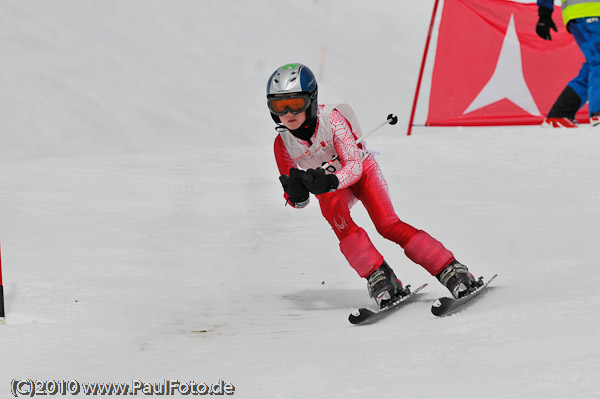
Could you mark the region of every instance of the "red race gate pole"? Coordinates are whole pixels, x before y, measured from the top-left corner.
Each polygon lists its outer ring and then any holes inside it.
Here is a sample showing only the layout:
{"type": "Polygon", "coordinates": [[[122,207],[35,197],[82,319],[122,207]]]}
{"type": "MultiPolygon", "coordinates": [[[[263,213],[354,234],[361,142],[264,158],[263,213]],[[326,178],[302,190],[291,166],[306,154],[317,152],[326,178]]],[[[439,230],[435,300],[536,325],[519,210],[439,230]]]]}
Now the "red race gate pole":
{"type": "Polygon", "coordinates": [[[435,2],[433,10],[424,52],[417,84],[415,95],[408,127],[407,135],[410,136],[411,134],[414,119],[416,108],[418,98],[425,65],[429,46],[433,30],[436,15],[438,6],[439,0],[435,0],[435,2]]]}
{"type": "Polygon", "coordinates": [[[2,274],[2,272],[1,251],[0,254],[0,324],[4,324],[5,313],[4,304],[4,295],[3,291],[2,274]]]}

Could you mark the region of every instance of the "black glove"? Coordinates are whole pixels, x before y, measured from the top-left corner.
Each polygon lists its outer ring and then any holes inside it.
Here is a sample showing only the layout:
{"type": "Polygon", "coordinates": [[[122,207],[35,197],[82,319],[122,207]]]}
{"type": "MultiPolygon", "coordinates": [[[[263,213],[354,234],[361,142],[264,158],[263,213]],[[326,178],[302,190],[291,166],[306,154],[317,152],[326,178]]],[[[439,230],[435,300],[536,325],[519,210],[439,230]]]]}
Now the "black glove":
{"type": "Polygon", "coordinates": [[[339,181],[337,177],[333,174],[325,174],[324,169],[320,168],[315,169],[308,169],[301,177],[302,180],[307,189],[312,193],[316,195],[322,194],[327,192],[334,191],[339,185],[339,181]]]}
{"type": "Polygon", "coordinates": [[[557,33],[557,28],[551,17],[553,10],[553,8],[538,7],[538,12],[539,18],[538,22],[536,26],[536,33],[543,39],[547,40],[551,40],[550,29],[552,29],[557,33]]]}
{"type": "Polygon", "coordinates": [[[289,202],[294,206],[298,205],[302,207],[307,205],[307,201],[309,198],[309,191],[299,178],[307,172],[305,172],[295,168],[290,168],[289,175],[281,175],[279,179],[285,192],[289,195],[289,202]]]}

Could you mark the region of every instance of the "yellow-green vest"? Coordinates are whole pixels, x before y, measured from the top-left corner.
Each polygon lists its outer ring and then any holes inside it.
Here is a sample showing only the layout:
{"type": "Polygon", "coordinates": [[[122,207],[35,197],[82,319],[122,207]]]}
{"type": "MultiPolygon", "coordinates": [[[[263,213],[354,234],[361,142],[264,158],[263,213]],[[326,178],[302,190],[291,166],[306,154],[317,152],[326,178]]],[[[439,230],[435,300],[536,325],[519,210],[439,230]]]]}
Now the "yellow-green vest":
{"type": "Polygon", "coordinates": [[[562,13],[563,19],[565,26],[571,20],[578,18],[591,17],[600,17],[600,1],[588,0],[562,0],[562,13]]]}

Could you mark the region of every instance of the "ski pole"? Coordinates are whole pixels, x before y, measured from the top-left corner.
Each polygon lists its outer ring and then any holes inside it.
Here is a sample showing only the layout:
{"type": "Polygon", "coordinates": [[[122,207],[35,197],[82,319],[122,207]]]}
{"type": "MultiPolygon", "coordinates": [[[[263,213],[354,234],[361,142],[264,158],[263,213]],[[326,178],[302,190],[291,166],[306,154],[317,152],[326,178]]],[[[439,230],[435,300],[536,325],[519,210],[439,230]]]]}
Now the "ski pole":
{"type": "Polygon", "coordinates": [[[378,125],[363,135],[363,136],[356,140],[357,145],[358,144],[364,140],[365,138],[374,133],[382,127],[388,124],[393,125],[397,124],[398,118],[393,114],[389,114],[384,122],[382,122],[378,125]]]}
{"type": "MultiPolygon", "coordinates": [[[[389,114],[384,122],[382,122],[370,130],[365,134],[361,137],[356,140],[357,144],[361,143],[364,139],[374,133],[382,127],[388,124],[392,125],[396,124],[398,120],[397,116],[393,114],[389,114]]],[[[337,156],[336,156],[331,160],[321,166],[321,168],[325,169],[332,164],[333,164],[333,162],[337,160],[337,156]]]]}

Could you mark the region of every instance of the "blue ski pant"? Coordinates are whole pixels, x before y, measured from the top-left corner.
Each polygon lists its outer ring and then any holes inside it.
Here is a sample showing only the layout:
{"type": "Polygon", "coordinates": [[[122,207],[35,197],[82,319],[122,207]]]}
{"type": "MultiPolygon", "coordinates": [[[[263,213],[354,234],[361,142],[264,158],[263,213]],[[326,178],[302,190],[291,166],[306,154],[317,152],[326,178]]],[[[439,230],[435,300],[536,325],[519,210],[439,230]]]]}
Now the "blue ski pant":
{"type": "Polygon", "coordinates": [[[600,17],[588,17],[586,18],[579,18],[569,22],[568,27],[580,49],[584,55],[586,62],[584,62],[577,76],[567,84],[578,94],[581,99],[581,107],[589,100],[589,107],[590,115],[600,111],[600,17]]]}

